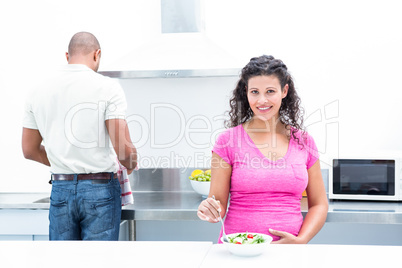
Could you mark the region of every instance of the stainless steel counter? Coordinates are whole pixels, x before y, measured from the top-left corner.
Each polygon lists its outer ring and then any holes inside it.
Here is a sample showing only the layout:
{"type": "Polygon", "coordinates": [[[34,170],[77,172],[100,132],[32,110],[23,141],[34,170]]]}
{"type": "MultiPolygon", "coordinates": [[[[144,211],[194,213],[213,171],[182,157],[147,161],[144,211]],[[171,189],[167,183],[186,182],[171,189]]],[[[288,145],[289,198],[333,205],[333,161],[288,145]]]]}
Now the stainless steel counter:
{"type": "MultiPolygon", "coordinates": [[[[196,214],[199,203],[203,200],[201,196],[192,192],[135,192],[134,195],[135,204],[125,207],[122,214],[122,219],[129,219],[133,216],[135,220],[199,220],[196,214]],[[130,215],[126,212],[133,211],[135,215],[130,215]]],[[[327,222],[352,223],[391,224],[402,224],[402,202],[361,202],[331,201],[329,204],[329,209],[327,218],[327,222]]],[[[307,198],[303,198],[301,202],[302,213],[305,215],[308,209],[307,198]]]]}
{"type": "MultiPolygon", "coordinates": [[[[188,177],[193,169],[142,169],[134,172],[130,177],[134,199],[134,205],[124,206],[122,212],[122,219],[127,220],[142,221],[146,220],[167,221],[174,221],[199,220],[196,214],[199,203],[203,200],[201,196],[193,191],[190,183],[188,177]]],[[[327,222],[336,223],[360,223],[383,224],[402,224],[402,202],[332,201],[330,201],[327,222]]],[[[49,193],[0,193],[0,209],[49,209],[49,193]]],[[[303,198],[301,202],[302,211],[304,215],[307,211],[307,199],[303,198]]],[[[323,177],[325,182],[328,175],[328,170],[323,170],[323,177]]]]}
{"type": "Polygon", "coordinates": [[[326,222],[349,223],[356,223],[379,224],[402,224],[402,202],[379,202],[371,201],[373,202],[361,201],[329,201],[329,208],[327,217],[326,222]]]}
{"type": "MultiPolygon", "coordinates": [[[[122,217],[123,220],[178,220],[182,221],[191,220],[199,220],[196,213],[199,203],[203,200],[201,196],[192,191],[167,191],[149,192],[133,192],[135,205],[123,206],[122,217]]],[[[350,223],[392,224],[402,224],[402,202],[376,202],[344,201],[330,201],[327,222],[350,223]]],[[[49,209],[49,205],[48,201],[49,193],[0,193],[0,209],[49,209]]],[[[307,213],[307,199],[303,198],[301,204],[303,214],[307,213]]]]}
{"type": "MultiPolygon", "coordinates": [[[[175,226],[187,226],[187,221],[194,222],[190,224],[205,228],[197,216],[197,211],[199,204],[203,200],[202,196],[193,191],[188,177],[193,169],[153,169],[151,170],[140,170],[132,174],[130,178],[134,199],[134,205],[123,206],[121,218],[128,221],[128,240],[142,240],[141,235],[147,232],[144,226],[152,225],[154,229],[163,224],[163,228],[171,222],[175,226]]],[[[380,229],[396,229],[402,224],[402,202],[388,202],[330,201],[326,223],[347,223],[352,224],[352,228],[358,224],[376,225],[380,229]],[[384,226],[388,224],[393,226],[384,226]]],[[[49,210],[49,193],[0,193],[0,213],[19,213],[28,209],[31,214],[33,210],[49,210]]],[[[302,198],[301,207],[304,216],[308,210],[307,198],[302,198]]],[[[322,230],[323,237],[321,241],[327,241],[325,235],[326,230],[322,230]]],[[[323,171],[324,183],[329,172],[323,171]]],[[[328,232],[332,234],[331,224],[327,224],[328,232]]],[[[210,233],[217,231],[212,228],[210,233]]]]}
{"type": "Polygon", "coordinates": [[[200,195],[194,192],[133,192],[134,200],[134,205],[130,205],[123,207],[122,215],[122,219],[131,220],[131,219],[138,220],[199,220],[196,214],[198,206],[203,199],[200,195]]]}
{"type": "Polygon", "coordinates": [[[44,209],[49,210],[49,199],[50,193],[0,193],[0,209],[44,209]]]}

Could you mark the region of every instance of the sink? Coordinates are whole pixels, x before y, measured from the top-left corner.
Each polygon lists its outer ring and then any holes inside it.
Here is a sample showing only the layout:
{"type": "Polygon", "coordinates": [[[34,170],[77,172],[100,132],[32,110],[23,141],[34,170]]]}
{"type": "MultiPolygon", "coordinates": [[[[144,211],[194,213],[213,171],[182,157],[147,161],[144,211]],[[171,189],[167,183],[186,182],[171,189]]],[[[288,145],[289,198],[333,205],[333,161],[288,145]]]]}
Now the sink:
{"type": "Polygon", "coordinates": [[[50,197],[47,197],[40,199],[33,202],[34,203],[50,203],[50,197]]]}

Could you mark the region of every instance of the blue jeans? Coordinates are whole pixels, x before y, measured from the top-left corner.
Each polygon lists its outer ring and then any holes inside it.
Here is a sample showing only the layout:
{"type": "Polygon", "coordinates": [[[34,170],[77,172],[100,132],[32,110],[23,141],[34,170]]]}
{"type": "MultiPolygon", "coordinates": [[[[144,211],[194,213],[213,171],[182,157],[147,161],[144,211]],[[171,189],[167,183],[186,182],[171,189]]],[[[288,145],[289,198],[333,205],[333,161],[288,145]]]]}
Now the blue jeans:
{"type": "Polygon", "coordinates": [[[81,180],[77,181],[77,175],[74,175],[74,181],[52,181],[52,188],[50,200],[49,219],[50,223],[49,228],[49,240],[118,240],[121,217],[121,189],[118,179],[102,180],[81,180]]]}

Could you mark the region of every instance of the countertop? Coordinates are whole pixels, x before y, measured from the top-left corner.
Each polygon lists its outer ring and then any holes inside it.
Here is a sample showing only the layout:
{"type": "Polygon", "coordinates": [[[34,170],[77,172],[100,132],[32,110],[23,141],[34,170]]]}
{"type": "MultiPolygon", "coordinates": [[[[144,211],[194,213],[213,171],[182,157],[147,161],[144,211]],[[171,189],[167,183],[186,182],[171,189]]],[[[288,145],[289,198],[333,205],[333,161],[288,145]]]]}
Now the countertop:
{"type": "Polygon", "coordinates": [[[400,256],[402,252],[402,246],[378,246],[334,245],[275,245],[271,244],[263,254],[253,257],[241,257],[235,256],[228,252],[223,244],[214,244],[204,259],[200,267],[306,267],[311,268],[320,267],[363,267],[367,268],[372,267],[376,268],[381,267],[399,267],[400,260],[400,256]]]}
{"type": "Polygon", "coordinates": [[[44,268],[56,266],[60,268],[69,267],[128,267],[128,265],[135,267],[184,267],[188,268],[197,267],[306,267],[311,268],[320,267],[354,267],[357,263],[359,267],[373,268],[384,267],[398,267],[402,250],[402,246],[363,246],[355,245],[351,246],[337,245],[269,245],[263,254],[253,257],[240,257],[233,255],[227,251],[224,245],[207,242],[145,242],[134,241],[130,242],[80,241],[0,241],[1,263],[3,267],[33,267],[44,268]]]}
{"type": "Polygon", "coordinates": [[[82,267],[89,268],[93,267],[102,268],[118,267],[122,268],[127,267],[142,267],[146,268],[151,267],[199,267],[206,256],[212,245],[212,242],[156,242],[96,241],[0,241],[0,258],[1,267],[13,268],[14,267],[51,268],[55,267],[62,268],[82,267]]]}
{"type": "MultiPolygon", "coordinates": [[[[166,192],[162,191],[156,192],[154,191],[133,192],[134,200],[134,205],[123,206],[122,219],[131,220],[198,220],[196,213],[199,203],[204,199],[199,195],[192,191],[172,191],[166,192]]],[[[330,201],[328,214],[326,222],[359,223],[388,224],[402,224],[402,202],[384,202],[350,201],[330,201]]],[[[0,209],[48,209],[49,205],[48,201],[49,193],[0,193],[0,209]]],[[[303,214],[307,213],[307,198],[302,198],[301,205],[303,214]]]]}

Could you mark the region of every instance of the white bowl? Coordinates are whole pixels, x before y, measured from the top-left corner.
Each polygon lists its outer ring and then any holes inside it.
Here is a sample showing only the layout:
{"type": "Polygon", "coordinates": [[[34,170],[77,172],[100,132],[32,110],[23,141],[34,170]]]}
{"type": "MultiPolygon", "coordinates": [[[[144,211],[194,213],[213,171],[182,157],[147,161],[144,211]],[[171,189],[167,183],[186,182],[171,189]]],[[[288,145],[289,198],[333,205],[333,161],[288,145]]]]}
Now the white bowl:
{"type": "MultiPolygon", "coordinates": [[[[253,233],[249,233],[254,235],[256,234],[261,235],[265,239],[265,243],[255,244],[236,244],[228,242],[224,242],[222,236],[221,239],[222,243],[225,245],[229,252],[230,252],[235,255],[239,256],[246,257],[256,256],[261,254],[266,251],[266,250],[273,239],[271,236],[264,234],[257,233],[253,233]]],[[[240,233],[233,233],[235,234],[230,234],[226,236],[231,237],[238,235],[240,233]]]]}
{"type": "Polygon", "coordinates": [[[204,182],[205,181],[199,182],[201,181],[190,180],[193,190],[204,197],[206,197],[209,195],[210,187],[210,181],[204,182]]]}

